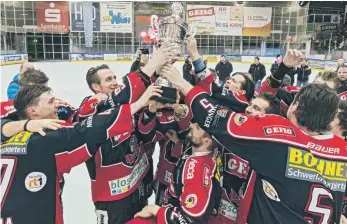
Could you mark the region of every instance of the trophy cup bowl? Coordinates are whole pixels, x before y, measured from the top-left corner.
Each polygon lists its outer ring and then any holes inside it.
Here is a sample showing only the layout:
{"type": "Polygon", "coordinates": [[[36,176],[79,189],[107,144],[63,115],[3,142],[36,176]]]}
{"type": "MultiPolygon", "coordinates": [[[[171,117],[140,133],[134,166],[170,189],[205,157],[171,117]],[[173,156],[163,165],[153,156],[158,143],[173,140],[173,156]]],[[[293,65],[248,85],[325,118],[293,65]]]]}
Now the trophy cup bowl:
{"type": "MultiPolygon", "coordinates": [[[[184,43],[185,41],[188,29],[188,24],[177,14],[175,14],[170,16],[162,18],[159,24],[158,40],[157,47],[159,48],[165,42],[169,42],[172,44],[177,45],[177,52],[176,56],[183,56],[185,47],[184,43]]],[[[167,103],[172,104],[176,103],[177,93],[177,89],[165,78],[159,74],[159,76],[154,84],[160,85],[163,92],[160,97],[153,97],[152,99],[165,104],[167,103]]],[[[175,61],[168,62],[173,64],[175,61]]]]}

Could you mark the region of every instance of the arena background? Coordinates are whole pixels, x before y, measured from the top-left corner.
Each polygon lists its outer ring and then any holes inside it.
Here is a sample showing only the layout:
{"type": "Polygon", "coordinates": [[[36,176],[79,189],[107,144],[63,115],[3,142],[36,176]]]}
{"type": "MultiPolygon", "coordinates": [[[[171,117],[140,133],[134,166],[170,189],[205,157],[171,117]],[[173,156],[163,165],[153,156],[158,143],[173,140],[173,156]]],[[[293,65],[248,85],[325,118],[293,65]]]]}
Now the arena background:
{"type": "MultiPolygon", "coordinates": [[[[1,1],[1,100],[7,100],[6,90],[9,83],[18,72],[20,64],[26,61],[33,62],[34,66],[44,71],[50,79],[49,84],[57,97],[77,107],[84,97],[91,94],[85,80],[86,71],[92,66],[108,63],[119,79],[128,73],[138,48],[148,48],[151,52],[155,41],[151,40],[150,19],[152,15],[165,16],[171,14],[171,2],[92,2],[92,16],[84,21],[82,2],[65,2],[1,1]],[[85,33],[86,22],[93,31],[85,33]]],[[[221,54],[225,54],[232,63],[235,71],[248,71],[249,66],[255,56],[259,56],[261,63],[265,64],[267,74],[270,75],[270,67],[278,53],[284,54],[288,48],[298,48],[305,52],[314,71],[310,77],[312,81],[319,71],[326,70],[336,71],[337,58],[347,58],[346,31],[346,2],[311,2],[302,8],[298,2],[285,1],[280,2],[182,2],[184,11],[181,15],[189,24],[198,28],[196,36],[200,53],[208,60],[208,66],[214,68],[221,54]]],[[[71,170],[70,174],[65,175],[66,183],[63,194],[64,219],[67,224],[77,223],[94,224],[96,220],[91,199],[90,182],[86,168],[83,164],[71,170]]],[[[176,62],[176,66],[181,73],[183,62],[176,62]]],[[[158,152],[154,156],[155,164],[158,159],[158,152]]]]}

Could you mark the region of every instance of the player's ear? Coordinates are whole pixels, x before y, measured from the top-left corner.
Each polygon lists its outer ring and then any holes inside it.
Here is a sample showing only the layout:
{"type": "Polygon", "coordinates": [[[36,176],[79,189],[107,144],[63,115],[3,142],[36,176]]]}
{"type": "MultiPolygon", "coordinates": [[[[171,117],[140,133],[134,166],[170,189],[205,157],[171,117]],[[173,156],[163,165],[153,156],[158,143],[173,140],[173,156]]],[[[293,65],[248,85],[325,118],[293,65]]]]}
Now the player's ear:
{"type": "Polygon", "coordinates": [[[26,109],[26,113],[29,118],[37,117],[38,115],[38,114],[34,106],[30,106],[26,109]]]}
{"type": "Polygon", "coordinates": [[[91,86],[95,93],[99,93],[101,90],[99,86],[100,85],[98,85],[95,83],[94,82],[91,86]]]}

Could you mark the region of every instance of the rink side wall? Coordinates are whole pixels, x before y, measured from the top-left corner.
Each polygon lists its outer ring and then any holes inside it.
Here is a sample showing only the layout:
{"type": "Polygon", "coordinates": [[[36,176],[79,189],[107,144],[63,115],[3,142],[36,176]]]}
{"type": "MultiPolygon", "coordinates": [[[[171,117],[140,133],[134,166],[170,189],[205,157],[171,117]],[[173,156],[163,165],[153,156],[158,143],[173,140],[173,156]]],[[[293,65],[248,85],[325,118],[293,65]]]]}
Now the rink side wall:
{"type": "Polygon", "coordinates": [[[28,54],[4,54],[0,55],[1,62],[1,66],[8,65],[17,64],[21,64],[27,62],[28,62],[28,54]]]}
{"type": "MultiPolygon", "coordinates": [[[[130,62],[136,59],[136,54],[116,54],[108,53],[110,54],[100,53],[74,53],[70,55],[70,62],[89,62],[94,61],[116,62],[114,61],[121,62],[130,62]]],[[[307,58],[308,65],[315,70],[336,71],[337,67],[337,61],[317,59],[315,58],[307,58]]],[[[252,64],[255,56],[235,55],[226,55],[227,59],[234,64],[252,64]]],[[[266,64],[273,64],[276,58],[269,56],[259,56],[261,63],[266,64]]],[[[219,61],[219,55],[203,55],[204,60],[208,60],[208,62],[215,63],[219,61]]],[[[179,61],[184,61],[184,57],[182,57],[179,61]]]]}

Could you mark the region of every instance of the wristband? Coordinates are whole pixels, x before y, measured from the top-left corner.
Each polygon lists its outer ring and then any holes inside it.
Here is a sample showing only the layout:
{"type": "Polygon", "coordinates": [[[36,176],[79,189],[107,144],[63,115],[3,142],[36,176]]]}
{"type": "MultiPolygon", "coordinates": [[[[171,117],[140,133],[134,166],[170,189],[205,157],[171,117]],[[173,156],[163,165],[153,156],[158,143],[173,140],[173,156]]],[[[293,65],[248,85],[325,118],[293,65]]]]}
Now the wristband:
{"type": "Polygon", "coordinates": [[[28,122],[32,120],[30,119],[29,119],[25,122],[23,130],[25,131],[29,131],[27,129],[27,124],[30,123],[28,122]]]}
{"type": "Polygon", "coordinates": [[[192,62],[192,63],[194,67],[195,71],[200,71],[204,70],[205,66],[206,67],[204,63],[203,62],[202,58],[200,58],[196,60],[192,62]]]}

